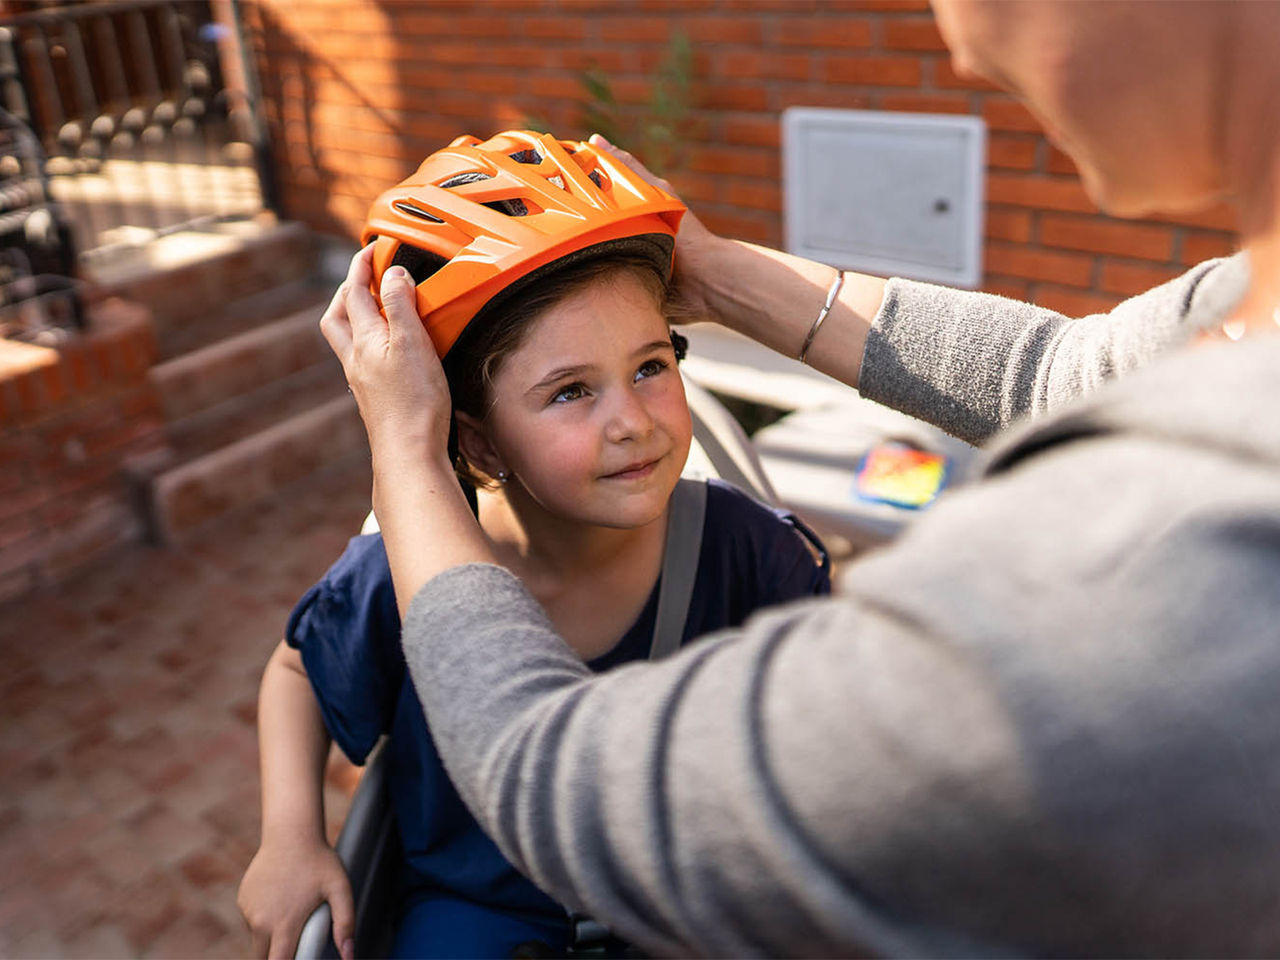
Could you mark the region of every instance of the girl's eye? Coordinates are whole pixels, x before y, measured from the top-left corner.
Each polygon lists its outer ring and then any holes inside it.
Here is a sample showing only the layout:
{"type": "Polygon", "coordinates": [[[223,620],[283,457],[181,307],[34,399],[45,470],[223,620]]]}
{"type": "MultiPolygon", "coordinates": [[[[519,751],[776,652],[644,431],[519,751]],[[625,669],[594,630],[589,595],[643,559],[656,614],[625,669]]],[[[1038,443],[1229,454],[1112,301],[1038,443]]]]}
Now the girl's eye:
{"type": "Polygon", "coordinates": [[[585,389],[581,383],[575,383],[561,388],[552,395],[551,402],[556,403],[563,403],[579,399],[585,396],[585,389]]]}
{"type": "Polygon", "coordinates": [[[651,359],[642,364],[637,371],[636,380],[643,379],[657,375],[667,368],[667,364],[664,360],[658,359],[651,359]]]}

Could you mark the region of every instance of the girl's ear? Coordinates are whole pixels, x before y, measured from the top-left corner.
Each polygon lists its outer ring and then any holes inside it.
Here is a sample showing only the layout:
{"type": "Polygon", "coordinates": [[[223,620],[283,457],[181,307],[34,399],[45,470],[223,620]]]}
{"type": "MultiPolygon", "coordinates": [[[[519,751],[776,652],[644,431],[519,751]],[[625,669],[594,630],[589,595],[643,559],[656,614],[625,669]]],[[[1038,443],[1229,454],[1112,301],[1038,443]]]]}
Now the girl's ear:
{"type": "Polygon", "coordinates": [[[459,452],[472,467],[491,478],[496,476],[505,466],[492,445],[482,424],[472,416],[460,410],[454,410],[457,426],[459,452]]]}

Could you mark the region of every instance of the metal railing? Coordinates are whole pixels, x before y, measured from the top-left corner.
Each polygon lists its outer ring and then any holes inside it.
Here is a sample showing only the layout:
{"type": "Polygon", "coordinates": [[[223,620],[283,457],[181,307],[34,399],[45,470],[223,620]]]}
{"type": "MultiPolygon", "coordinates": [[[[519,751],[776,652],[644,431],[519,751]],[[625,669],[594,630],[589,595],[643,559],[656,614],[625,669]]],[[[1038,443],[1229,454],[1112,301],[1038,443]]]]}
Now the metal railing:
{"type": "MultiPolygon", "coordinates": [[[[0,3],[0,102],[16,126],[28,129],[43,151],[42,170],[32,171],[30,158],[11,160],[9,154],[0,155],[0,223],[6,211],[4,196],[20,167],[22,183],[38,182],[58,221],[67,225],[81,264],[92,269],[156,237],[221,221],[253,217],[270,205],[269,165],[240,38],[234,0],[126,0],[115,3],[0,3]]],[[[0,235],[0,247],[11,245],[0,235]]]]}
{"type": "Polygon", "coordinates": [[[77,270],[69,224],[50,196],[44,151],[27,125],[7,111],[0,108],[0,336],[39,339],[59,330],[84,327],[83,306],[74,280],[77,270]]]}

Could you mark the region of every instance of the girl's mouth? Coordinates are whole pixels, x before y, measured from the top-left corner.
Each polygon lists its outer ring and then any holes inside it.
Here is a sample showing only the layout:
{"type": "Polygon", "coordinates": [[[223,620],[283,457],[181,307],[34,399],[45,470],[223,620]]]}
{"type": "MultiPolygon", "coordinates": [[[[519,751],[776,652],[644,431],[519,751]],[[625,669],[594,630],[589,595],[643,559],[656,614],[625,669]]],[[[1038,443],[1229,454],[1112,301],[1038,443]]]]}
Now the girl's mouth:
{"type": "Polygon", "coordinates": [[[641,479],[650,475],[656,468],[662,457],[634,463],[619,471],[605,475],[602,479],[619,480],[630,480],[641,479]]]}

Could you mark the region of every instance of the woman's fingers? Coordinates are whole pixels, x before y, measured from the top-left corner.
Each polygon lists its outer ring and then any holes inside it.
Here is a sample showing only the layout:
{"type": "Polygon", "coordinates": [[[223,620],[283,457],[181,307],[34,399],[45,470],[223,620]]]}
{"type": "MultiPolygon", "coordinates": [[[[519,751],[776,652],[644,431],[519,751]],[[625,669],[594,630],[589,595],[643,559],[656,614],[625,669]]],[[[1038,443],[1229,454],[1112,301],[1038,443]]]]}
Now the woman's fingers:
{"type": "Polygon", "coordinates": [[[351,329],[346,310],[346,281],[337,288],[329,304],[321,317],[320,324],[321,331],[333,351],[345,367],[348,360],[352,345],[351,329]]]}
{"type": "Polygon", "coordinates": [[[632,154],[612,144],[600,134],[592,134],[588,142],[612,155],[630,168],[645,181],[670,193],[674,192],[669,182],[657,176],[650,171],[632,154]]]}
{"type": "Polygon", "coordinates": [[[346,279],[321,323],[326,337],[339,357],[375,452],[388,444],[399,446],[420,440],[442,451],[447,443],[450,404],[447,384],[439,361],[417,311],[417,293],[411,277],[403,267],[390,267],[381,279],[377,299],[370,287],[373,282],[372,248],[366,248],[353,257],[346,279]]]}
{"type": "Polygon", "coordinates": [[[356,253],[349,264],[347,276],[339,286],[321,318],[320,324],[322,332],[330,346],[345,368],[349,366],[355,335],[353,329],[350,302],[354,297],[354,306],[359,316],[365,317],[369,308],[376,314],[377,307],[368,288],[372,279],[372,243],[356,253]]]}
{"type": "Polygon", "coordinates": [[[371,291],[371,285],[373,281],[372,243],[357,253],[351,262],[345,284],[346,290],[346,314],[349,319],[353,336],[357,342],[372,336],[382,336],[385,328],[378,306],[371,291]]]}

